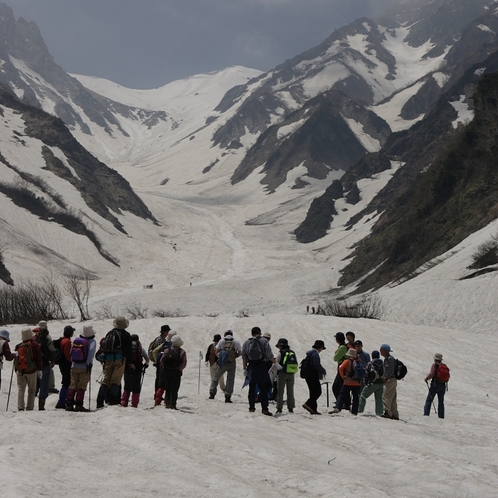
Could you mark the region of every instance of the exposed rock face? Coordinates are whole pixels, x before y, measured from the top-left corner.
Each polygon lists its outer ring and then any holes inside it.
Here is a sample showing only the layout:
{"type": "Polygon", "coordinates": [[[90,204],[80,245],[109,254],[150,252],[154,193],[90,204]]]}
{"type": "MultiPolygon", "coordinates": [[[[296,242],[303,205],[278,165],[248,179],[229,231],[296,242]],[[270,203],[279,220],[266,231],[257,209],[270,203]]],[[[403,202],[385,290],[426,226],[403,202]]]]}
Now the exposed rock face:
{"type": "Polygon", "coordinates": [[[55,63],[44,42],[37,26],[34,22],[28,22],[21,18],[16,22],[12,9],[3,3],[0,3],[0,83],[9,88],[24,102],[40,108],[49,108],[70,127],[79,128],[85,133],[92,134],[88,122],[92,122],[101,127],[110,135],[118,132],[126,136],[126,132],[121,127],[118,117],[120,115],[136,120],[140,120],[146,125],[150,125],[155,121],[167,118],[163,111],[139,110],[116,103],[95,94],[83,87],[80,82],[70,76],[59,66],[55,63]]]}

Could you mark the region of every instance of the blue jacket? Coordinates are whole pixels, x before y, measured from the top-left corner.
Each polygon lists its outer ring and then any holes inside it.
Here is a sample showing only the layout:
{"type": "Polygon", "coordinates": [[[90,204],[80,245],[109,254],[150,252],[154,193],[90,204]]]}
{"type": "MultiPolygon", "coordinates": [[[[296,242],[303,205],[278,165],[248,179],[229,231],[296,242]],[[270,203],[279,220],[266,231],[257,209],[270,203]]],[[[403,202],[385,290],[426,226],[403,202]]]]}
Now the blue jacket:
{"type": "Polygon", "coordinates": [[[319,379],[321,379],[326,375],[326,371],[321,364],[320,356],[318,351],[316,349],[312,348],[312,349],[306,352],[307,356],[308,354],[311,358],[311,362],[313,367],[318,374],[319,379]]]}

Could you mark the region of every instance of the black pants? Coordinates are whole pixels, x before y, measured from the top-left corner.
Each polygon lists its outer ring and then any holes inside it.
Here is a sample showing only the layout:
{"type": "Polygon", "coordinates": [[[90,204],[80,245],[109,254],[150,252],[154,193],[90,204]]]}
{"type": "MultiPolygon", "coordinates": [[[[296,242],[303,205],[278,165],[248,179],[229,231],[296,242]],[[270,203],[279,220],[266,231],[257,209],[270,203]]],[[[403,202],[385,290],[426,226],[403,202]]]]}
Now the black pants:
{"type": "Polygon", "coordinates": [[[320,381],[318,374],[313,374],[305,378],[309,391],[309,399],[304,403],[312,409],[312,410],[317,411],[317,402],[318,398],[322,395],[322,389],[320,381]]]}
{"type": "Polygon", "coordinates": [[[165,404],[172,407],[176,407],[178,397],[178,393],[181,383],[182,372],[177,369],[164,369],[162,376],[162,386],[165,390],[165,404]]]}
{"type": "Polygon", "coordinates": [[[268,392],[271,387],[271,382],[266,364],[262,362],[263,363],[253,363],[248,365],[248,369],[250,377],[248,400],[250,409],[255,409],[256,392],[258,386],[259,388],[259,399],[261,403],[262,410],[268,410],[268,406],[269,402],[268,397],[268,392]]]}
{"type": "Polygon", "coordinates": [[[124,390],[133,393],[141,393],[141,387],[142,373],[143,369],[141,364],[135,364],[135,370],[126,370],[124,374],[124,390]]]}
{"type": "Polygon", "coordinates": [[[357,416],[359,404],[359,397],[361,393],[362,387],[361,385],[357,386],[351,386],[343,385],[340,393],[337,399],[335,407],[341,410],[344,405],[348,402],[351,403],[351,394],[352,396],[352,402],[351,413],[357,416]]]}
{"type": "Polygon", "coordinates": [[[67,387],[69,388],[71,381],[71,363],[66,361],[61,361],[59,364],[59,368],[61,373],[62,379],[61,384],[63,387],[67,387]]]}
{"type": "MultiPolygon", "coordinates": [[[[339,373],[337,373],[332,386],[332,391],[336,400],[338,399],[341,392],[341,390],[343,386],[343,380],[339,373]]],[[[342,402],[342,406],[338,408],[342,409],[346,409],[349,410],[351,405],[351,399],[350,395],[346,395],[348,396],[343,396],[342,402]]]]}

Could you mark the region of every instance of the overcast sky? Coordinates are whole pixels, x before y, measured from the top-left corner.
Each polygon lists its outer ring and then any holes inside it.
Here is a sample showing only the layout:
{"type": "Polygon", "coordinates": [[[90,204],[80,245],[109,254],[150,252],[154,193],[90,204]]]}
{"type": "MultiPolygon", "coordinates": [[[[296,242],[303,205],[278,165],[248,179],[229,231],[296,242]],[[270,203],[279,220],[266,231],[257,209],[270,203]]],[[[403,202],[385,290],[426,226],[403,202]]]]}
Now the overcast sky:
{"type": "Polygon", "coordinates": [[[402,0],[4,0],[13,10],[16,18],[22,17],[37,24],[55,62],[68,72],[103,77],[131,88],[153,88],[190,75],[219,70],[232,65],[240,65],[265,71],[296,55],[319,44],[337,28],[363,16],[372,17],[382,12],[386,6],[398,3],[402,0]]]}

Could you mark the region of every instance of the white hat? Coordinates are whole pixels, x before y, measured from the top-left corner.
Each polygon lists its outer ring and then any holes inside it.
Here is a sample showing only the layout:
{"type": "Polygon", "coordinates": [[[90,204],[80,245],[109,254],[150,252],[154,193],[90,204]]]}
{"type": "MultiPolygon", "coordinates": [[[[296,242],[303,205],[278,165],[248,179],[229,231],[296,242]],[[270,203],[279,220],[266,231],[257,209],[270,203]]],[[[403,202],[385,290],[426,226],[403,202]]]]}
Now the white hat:
{"type": "Polygon", "coordinates": [[[177,347],[181,347],[184,343],[180,336],[176,335],[172,338],[172,345],[177,347]]]}
{"type": "Polygon", "coordinates": [[[31,329],[32,328],[26,327],[21,330],[21,337],[22,341],[27,341],[33,338],[33,333],[31,329]]]}
{"type": "Polygon", "coordinates": [[[89,325],[87,326],[83,326],[83,336],[86,338],[91,338],[95,336],[95,333],[93,329],[93,326],[89,325]]]}
{"type": "Polygon", "coordinates": [[[347,357],[352,358],[356,358],[357,356],[357,351],[354,349],[349,349],[346,354],[347,357]]]}

